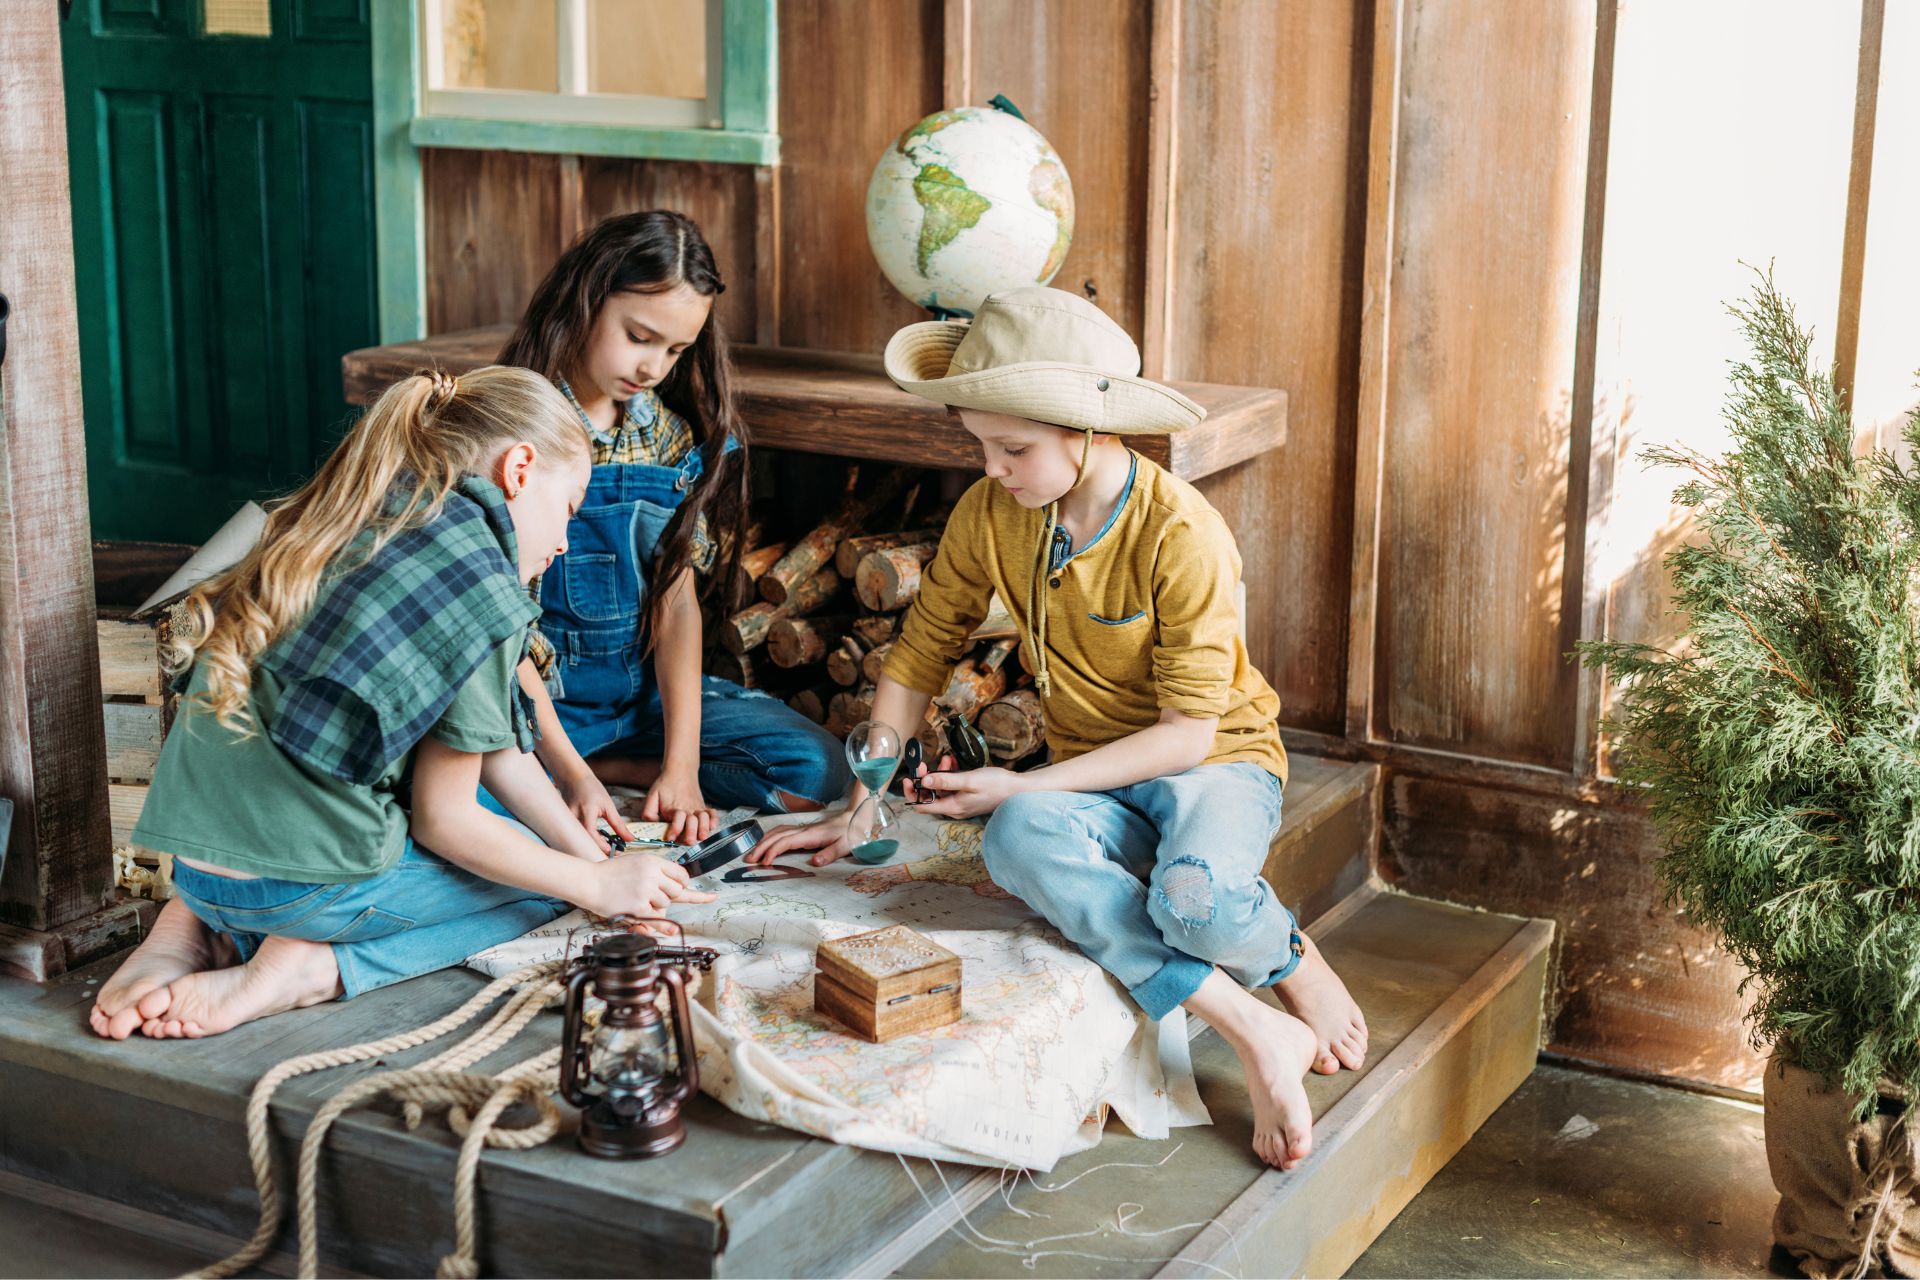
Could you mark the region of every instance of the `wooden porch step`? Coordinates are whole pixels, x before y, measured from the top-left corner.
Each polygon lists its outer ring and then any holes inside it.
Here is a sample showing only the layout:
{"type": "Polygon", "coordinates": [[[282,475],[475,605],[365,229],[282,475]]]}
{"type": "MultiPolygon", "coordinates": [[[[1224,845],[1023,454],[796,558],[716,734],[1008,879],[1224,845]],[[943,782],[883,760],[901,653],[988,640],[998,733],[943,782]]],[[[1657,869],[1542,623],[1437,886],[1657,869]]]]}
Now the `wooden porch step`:
{"type": "MultiPolygon", "coordinates": [[[[1366,1073],[1312,1080],[1318,1153],[1293,1175],[1263,1174],[1247,1149],[1249,1117],[1234,1058],[1211,1032],[1195,1041],[1195,1067],[1216,1124],[1149,1143],[1116,1129],[1100,1147],[1040,1178],[1048,1186],[1104,1163],[1166,1164],[1152,1169],[1101,1169],[1031,1206],[1057,1223],[1126,1201],[1155,1205],[1153,1227],[1228,1215],[1242,1255],[1222,1261],[1226,1241],[1217,1228],[1154,1240],[1164,1251],[1120,1268],[1153,1272],[1175,1258],[1200,1258],[1244,1274],[1343,1268],[1528,1071],[1537,1045],[1548,926],[1385,894],[1370,880],[1370,810],[1377,791],[1372,768],[1297,759],[1274,874],[1283,895],[1309,913],[1356,874],[1365,882],[1312,928],[1369,1013],[1376,1048],[1366,1073]],[[1339,833],[1357,823],[1363,837],[1341,857],[1339,833]],[[1299,1226],[1309,1199],[1317,1205],[1313,1232],[1299,1226]]],[[[688,1146],[664,1161],[595,1162],[562,1141],[528,1152],[488,1151],[482,1162],[482,1257],[488,1274],[774,1275],[1014,1273],[1012,1259],[956,1244],[940,1178],[961,1189],[977,1171],[842,1147],[736,1117],[702,1097],[691,1109],[688,1146]]],[[[226,1238],[250,1235],[256,1208],[242,1125],[247,1092],[264,1070],[288,1056],[383,1035],[452,1007],[480,984],[470,972],[441,972],[349,1002],[301,1010],[201,1042],[103,1042],[86,1031],[85,1011],[110,961],[43,987],[0,980],[0,1172],[168,1217],[226,1238]]],[[[456,1144],[443,1127],[407,1132],[387,1110],[355,1110],[334,1129],[323,1164],[322,1231],[328,1264],[371,1274],[426,1274],[451,1247],[450,1191],[456,1144]]],[[[349,1079],[424,1058],[420,1051],[292,1082],[273,1107],[283,1172],[314,1111],[349,1079]]],[[[974,1223],[1000,1239],[1028,1240],[1032,1221],[992,1216],[995,1174],[968,1189],[974,1223]]],[[[1036,1267],[1076,1273],[1115,1265],[1044,1257],[1036,1267]]]]}
{"type": "Polygon", "coordinates": [[[1263,873],[1281,902],[1309,925],[1368,884],[1376,869],[1381,768],[1376,764],[1338,761],[1302,753],[1289,754],[1290,778],[1284,789],[1282,823],[1270,849],[1263,873]]]}
{"type": "MultiPolygon", "coordinates": [[[[701,1099],[686,1149],[665,1160],[622,1165],[590,1160],[565,1144],[483,1157],[484,1256],[489,1274],[956,1275],[1024,1274],[1015,1261],[1034,1253],[1036,1274],[1339,1274],[1527,1074],[1537,1049],[1551,926],[1377,892],[1315,932],[1370,1014],[1375,1054],[1366,1072],[1308,1081],[1318,1118],[1315,1156],[1291,1175],[1262,1170],[1246,1149],[1251,1120],[1234,1055],[1209,1031],[1195,1040],[1195,1067],[1215,1124],[1147,1142],[1115,1126],[1103,1144],[1037,1179],[1050,1193],[1012,1187],[1013,1205],[1046,1218],[1019,1216],[997,1198],[1000,1176],[840,1147],[738,1118],[701,1099]],[[1127,1228],[1059,1245],[1018,1246],[1043,1235],[1111,1226],[1122,1202],[1146,1206],[1127,1228]],[[1158,1237],[1142,1234],[1181,1224],[1202,1224],[1158,1237]]],[[[21,983],[0,983],[7,1089],[0,1093],[0,1168],[238,1238],[249,1234],[255,1205],[241,1127],[246,1087],[270,1061],[411,1023],[474,987],[470,974],[443,973],[348,1004],[298,1012],[207,1042],[109,1044],[89,1038],[79,1024],[92,989],[76,974],[43,992],[21,983]]],[[[356,1111],[335,1131],[324,1166],[323,1235],[332,1264],[374,1274],[425,1274],[451,1245],[448,1194],[456,1147],[444,1130],[405,1131],[386,1112],[356,1111]]],[[[321,1100],[365,1067],[295,1083],[274,1110],[284,1162],[321,1100]]]]}
{"type": "Polygon", "coordinates": [[[1169,1141],[1142,1141],[1114,1122],[1102,1144],[1032,1179],[977,1178],[949,1169],[953,1196],[936,1180],[929,1193],[944,1211],[918,1226],[919,1252],[882,1255],[862,1270],[912,1276],[1339,1276],[1529,1074],[1540,1046],[1552,924],[1436,903],[1371,887],[1310,931],[1367,1014],[1372,1047],[1363,1072],[1307,1077],[1314,1114],[1314,1153],[1292,1173],[1266,1169],[1250,1155],[1251,1109],[1235,1054],[1216,1033],[1203,1029],[1193,1042],[1194,1067],[1214,1125],[1177,1131],[1169,1141]],[[1092,1233],[1072,1239],[1045,1239],[1078,1230],[1092,1233]]]}

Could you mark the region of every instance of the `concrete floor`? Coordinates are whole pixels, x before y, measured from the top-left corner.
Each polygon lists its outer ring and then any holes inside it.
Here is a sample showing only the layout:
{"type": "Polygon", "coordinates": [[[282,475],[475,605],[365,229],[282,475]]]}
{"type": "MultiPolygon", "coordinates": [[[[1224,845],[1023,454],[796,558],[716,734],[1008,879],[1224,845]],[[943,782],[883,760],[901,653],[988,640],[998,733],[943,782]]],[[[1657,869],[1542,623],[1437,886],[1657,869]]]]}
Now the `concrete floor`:
{"type": "Polygon", "coordinates": [[[1388,1228],[1347,1274],[1352,1277],[1768,1276],[1774,1194],[1766,1166],[1760,1110],[1755,1106],[1543,1064],[1388,1228]]]}
{"type": "MultiPolygon", "coordinates": [[[[1355,1264],[1351,1277],[1767,1276],[1770,1224],[1775,1199],[1765,1166],[1759,1110],[1744,1104],[1543,1064],[1355,1264]]],[[[207,1250],[152,1238],[129,1226],[98,1224],[66,1211],[0,1193],[0,1278],[51,1276],[166,1276],[212,1260],[207,1250]]]]}

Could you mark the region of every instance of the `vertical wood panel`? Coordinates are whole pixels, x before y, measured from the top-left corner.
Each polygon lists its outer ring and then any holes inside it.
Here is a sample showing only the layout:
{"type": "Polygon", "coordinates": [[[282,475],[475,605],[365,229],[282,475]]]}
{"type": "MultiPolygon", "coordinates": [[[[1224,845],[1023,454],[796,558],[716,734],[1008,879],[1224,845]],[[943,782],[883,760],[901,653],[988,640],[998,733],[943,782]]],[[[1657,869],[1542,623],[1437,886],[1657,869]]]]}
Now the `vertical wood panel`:
{"type": "Polygon", "coordinates": [[[1397,156],[1392,340],[1388,355],[1379,620],[1382,731],[1393,740],[1560,768],[1571,763],[1576,673],[1561,656],[1562,563],[1566,530],[1567,471],[1595,13],[1592,4],[1510,5],[1483,0],[1415,0],[1406,7],[1400,55],[1403,98],[1397,156]]]}
{"type": "Polygon", "coordinates": [[[1654,862],[1660,847],[1657,833],[1642,811],[1402,774],[1393,778],[1385,794],[1381,848],[1382,874],[1405,892],[1555,920],[1559,928],[1558,1003],[1551,1048],[1603,1065],[1750,1090],[1757,1088],[1762,1062],[1747,1042],[1743,1018],[1752,1001],[1737,990],[1746,972],[1715,937],[1690,924],[1683,909],[1664,905],[1654,862]]]}
{"type": "Polygon", "coordinates": [[[6,68],[6,99],[0,122],[0,290],[11,302],[4,366],[0,364],[0,796],[13,801],[11,836],[0,893],[0,921],[47,930],[83,917],[99,907],[111,883],[104,741],[85,488],[74,476],[76,461],[85,457],[60,44],[54,5],[12,10],[0,24],[0,65],[6,68]]]}
{"type": "Polygon", "coordinates": [[[428,332],[434,334],[517,320],[535,286],[567,244],[569,238],[561,207],[560,156],[446,149],[421,151],[425,192],[425,248],[428,285],[428,332]]]}
{"type": "Polygon", "coordinates": [[[1248,595],[1248,637],[1253,660],[1281,694],[1287,724],[1339,732],[1343,723],[1352,526],[1354,411],[1367,145],[1371,4],[1243,5],[1183,0],[1177,134],[1168,377],[1283,387],[1289,392],[1290,439],[1284,451],[1209,478],[1200,487],[1238,533],[1248,595]]]}
{"type": "Polygon", "coordinates": [[[186,442],[180,435],[181,390],[173,357],[179,311],[173,226],[171,137],[174,123],[168,99],[162,94],[113,92],[101,96],[105,114],[103,170],[107,176],[103,199],[110,211],[111,295],[116,432],[125,454],[141,460],[185,464],[186,442]]]}
{"type": "Polygon", "coordinates": [[[1072,248],[1053,286],[1088,295],[1138,340],[1142,334],[1146,195],[1149,3],[1144,0],[972,0],[972,86],[975,105],[1004,93],[1056,148],[1074,185],[1075,225],[1072,248]]]}
{"type": "Polygon", "coordinates": [[[1839,306],[1834,329],[1833,380],[1841,396],[1850,401],[1855,378],[1873,157],[1882,60],[1885,0],[1862,0],[1853,129],[1842,253],[1839,306]]]}
{"type": "MultiPolygon", "coordinates": [[[[1560,650],[1571,653],[1581,638],[1600,634],[1604,617],[1600,593],[1591,588],[1588,566],[1599,546],[1595,533],[1601,523],[1592,518],[1596,489],[1603,498],[1607,473],[1601,462],[1603,451],[1595,447],[1595,430],[1599,295],[1605,223],[1605,189],[1609,152],[1619,0],[1598,0],[1592,83],[1576,355],[1569,442],[1565,567],[1562,580],[1560,650]]],[[[1571,766],[1575,773],[1591,777],[1597,770],[1597,715],[1603,675],[1583,668],[1576,673],[1571,766]]]]}
{"type": "Polygon", "coordinates": [[[1370,24],[1364,15],[1360,20],[1371,39],[1366,77],[1369,82],[1360,311],[1355,385],[1354,474],[1344,723],[1347,738],[1364,741],[1374,738],[1379,662],[1378,641],[1379,597],[1385,456],[1387,368],[1391,335],[1396,156],[1399,129],[1401,25],[1404,19],[1404,0],[1373,0],[1370,24]]]}
{"type": "Polygon", "coordinates": [[[375,226],[371,108],[362,104],[313,100],[298,104],[297,113],[302,158],[301,185],[306,204],[304,256],[289,265],[304,270],[309,264],[324,264],[330,279],[307,281],[302,312],[304,350],[296,348],[289,363],[304,363],[306,420],[278,446],[285,460],[274,482],[284,486],[330,452],[354,417],[339,388],[340,357],[378,332],[377,271],[370,231],[375,226]]]}
{"type": "Polygon", "coordinates": [[[211,409],[206,426],[215,455],[226,457],[228,469],[262,479],[270,468],[272,446],[285,435],[284,400],[275,384],[282,339],[275,285],[269,176],[272,136],[269,103],[214,97],[207,102],[207,242],[221,267],[209,285],[218,322],[210,336],[213,371],[211,409]]]}
{"type": "MultiPolygon", "coordinates": [[[[1859,7],[1851,3],[1843,20],[1826,8],[1718,0],[1682,6],[1621,4],[1616,35],[1594,413],[1595,486],[1592,494],[1586,591],[1600,606],[1592,614],[1609,637],[1669,643],[1684,623],[1670,614],[1670,583],[1659,561],[1688,533],[1684,512],[1671,505],[1675,473],[1645,468],[1639,453],[1651,444],[1680,444],[1716,453],[1728,444],[1720,413],[1727,391],[1726,361],[1748,355],[1724,305],[1747,297],[1754,277],[1743,263],[1774,267],[1777,283],[1826,351],[1839,294],[1858,63],[1859,7]]],[[[1602,715],[1612,709],[1612,689],[1602,686],[1597,698],[1602,715]]],[[[1599,765],[1608,769],[1606,744],[1600,744],[1599,765]]]]}
{"type": "Polygon", "coordinates": [[[782,141],[780,340],[783,345],[877,353],[896,328],[926,317],[888,284],[869,251],[865,230],[864,197],[874,163],[901,132],[942,105],[944,16],[939,0],[843,0],[830,4],[784,0],[779,9],[780,114],[782,141]]]}
{"type": "Polygon", "coordinates": [[[1920,237],[1911,232],[1920,216],[1920,77],[1912,73],[1920,64],[1920,6],[1897,2],[1886,7],[1883,29],[1870,197],[1865,224],[1865,248],[1859,311],[1859,332],[1852,401],[1854,427],[1878,447],[1909,453],[1900,438],[1908,414],[1919,404],[1920,328],[1914,320],[1913,299],[1920,294],[1920,237]]]}

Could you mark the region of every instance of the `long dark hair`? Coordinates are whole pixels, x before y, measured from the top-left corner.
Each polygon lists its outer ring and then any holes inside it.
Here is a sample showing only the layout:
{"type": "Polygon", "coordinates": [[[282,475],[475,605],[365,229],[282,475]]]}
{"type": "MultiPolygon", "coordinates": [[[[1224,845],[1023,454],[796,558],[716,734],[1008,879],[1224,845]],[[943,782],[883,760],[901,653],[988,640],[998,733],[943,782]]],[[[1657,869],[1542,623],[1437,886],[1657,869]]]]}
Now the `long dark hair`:
{"type": "MultiPolygon", "coordinates": [[[[582,367],[595,317],[608,298],[619,292],[661,293],[685,285],[701,296],[716,298],[726,290],[708,243],[693,220],[671,210],[614,215],[588,231],[561,256],[537,289],[497,362],[532,369],[557,382],[582,367]]],[[[667,590],[691,561],[693,532],[702,513],[713,512],[708,524],[719,546],[706,591],[720,591],[722,607],[732,608],[730,594],[747,529],[748,441],[733,398],[729,347],[716,311],[656,389],[664,403],[691,423],[703,458],[703,472],[664,533],[651,578],[653,588],[646,629],[650,648],[667,590]]]]}

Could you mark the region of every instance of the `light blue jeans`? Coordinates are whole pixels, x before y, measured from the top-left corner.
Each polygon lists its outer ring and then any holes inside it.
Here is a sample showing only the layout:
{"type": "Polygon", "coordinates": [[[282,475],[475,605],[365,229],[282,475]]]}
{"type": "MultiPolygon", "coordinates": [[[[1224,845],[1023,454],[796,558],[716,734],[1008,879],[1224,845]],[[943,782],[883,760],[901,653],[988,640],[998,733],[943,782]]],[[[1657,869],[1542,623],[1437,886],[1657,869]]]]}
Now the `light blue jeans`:
{"type": "Polygon", "coordinates": [[[1201,765],[1184,773],[1101,793],[1039,792],[1015,795],[995,810],[984,833],[983,854],[993,881],[1021,898],[1123,984],[1149,1016],[1158,1020],[1190,998],[1216,966],[1246,988],[1273,984],[1291,974],[1301,955],[1293,918],[1260,874],[1282,814],[1280,780],[1252,763],[1201,765]]]}
{"type": "Polygon", "coordinates": [[[408,840],[402,856],[388,869],[366,880],[340,884],[319,884],[264,878],[244,880],[212,875],[175,861],[174,883],[177,894],[204,924],[233,938],[242,960],[249,960],[267,935],[331,943],[346,998],[457,964],[471,954],[516,938],[568,911],[567,903],[475,876],[408,840]]]}

